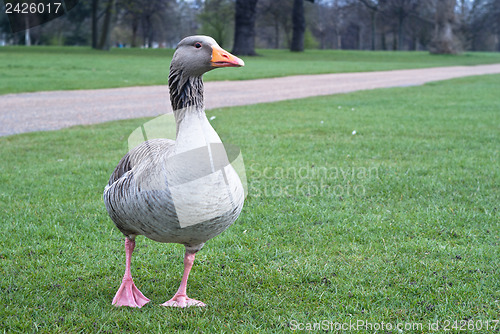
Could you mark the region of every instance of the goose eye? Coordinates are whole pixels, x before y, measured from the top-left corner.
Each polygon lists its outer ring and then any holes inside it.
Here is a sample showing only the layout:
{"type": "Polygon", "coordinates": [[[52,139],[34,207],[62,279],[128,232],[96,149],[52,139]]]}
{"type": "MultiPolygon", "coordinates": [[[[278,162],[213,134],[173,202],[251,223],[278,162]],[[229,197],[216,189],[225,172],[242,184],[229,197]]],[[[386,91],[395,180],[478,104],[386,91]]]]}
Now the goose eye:
{"type": "Polygon", "coordinates": [[[202,47],[202,44],[198,42],[194,44],[195,48],[199,49],[200,48],[202,47]]]}

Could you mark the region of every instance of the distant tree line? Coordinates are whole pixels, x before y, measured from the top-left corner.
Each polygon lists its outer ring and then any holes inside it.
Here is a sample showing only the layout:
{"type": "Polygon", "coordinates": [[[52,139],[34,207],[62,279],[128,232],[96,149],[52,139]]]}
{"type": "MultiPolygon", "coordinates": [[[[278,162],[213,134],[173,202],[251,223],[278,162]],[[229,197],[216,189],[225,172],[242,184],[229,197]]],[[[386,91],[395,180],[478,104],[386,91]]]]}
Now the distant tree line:
{"type": "Polygon", "coordinates": [[[213,36],[223,47],[232,49],[236,54],[255,54],[255,48],[288,48],[294,51],[301,51],[305,48],[379,50],[428,50],[433,53],[455,53],[467,50],[480,51],[500,51],[500,0],[80,0],[78,5],[63,17],[33,28],[27,32],[11,33],[7,17],[2,9],[0,16],[0,44],[65,45],[89,45],[100,50],[112,47],[174,47],[182,37],[193,34],[205,34],[213,36]]]}

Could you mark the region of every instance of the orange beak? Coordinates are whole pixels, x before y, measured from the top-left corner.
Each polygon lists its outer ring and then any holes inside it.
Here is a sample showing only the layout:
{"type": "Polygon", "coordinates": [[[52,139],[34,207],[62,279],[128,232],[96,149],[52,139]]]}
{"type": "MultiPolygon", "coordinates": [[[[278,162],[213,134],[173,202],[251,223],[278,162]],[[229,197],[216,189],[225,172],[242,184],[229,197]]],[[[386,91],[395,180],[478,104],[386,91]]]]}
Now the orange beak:
{"type": "Polygon", "coordinates": [[[239,67],[244,66],[244,61],[228,52],[217,46],[213,46],[212,49],[212,56],[211,63],[212,67],[239,67]]]}

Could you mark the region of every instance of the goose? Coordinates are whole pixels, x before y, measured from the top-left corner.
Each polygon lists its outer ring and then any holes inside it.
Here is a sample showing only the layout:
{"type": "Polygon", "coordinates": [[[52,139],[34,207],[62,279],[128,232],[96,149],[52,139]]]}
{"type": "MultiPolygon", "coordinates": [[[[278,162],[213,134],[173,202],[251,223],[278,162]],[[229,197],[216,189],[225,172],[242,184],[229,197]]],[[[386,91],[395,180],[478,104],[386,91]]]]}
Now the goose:
{"type": "Polygon", "coordinates": [[[206,306],[203,302],[188,297],[186,292],[188,279],[196,254],[206,242],[226,230],[238,217],[243,207],[244,193],[242,182],[228,160],[218,135],[209,122],[204,111],[204,91],[202,77],[204,73],[216,68],[244,66],[244,61],[222,49],[213,38],[206,36],[190,36],[181,40],[177,46],[172,59],[168,81],[170,98],[176,123],[176,139],[150,139],[130,150],[120,161],[111,175],[103,195],[105,206],[112,221],[125,237],[126,266],[122,282],[112,302],[116,306],[142,307],[150,301],[135,285],[131,273],[131,260],[137,235],[141,235],[158,242],[183,244],[185,248],[184,271],[179,288],[173,297],[161,305],[179,307],[206,306]]]}

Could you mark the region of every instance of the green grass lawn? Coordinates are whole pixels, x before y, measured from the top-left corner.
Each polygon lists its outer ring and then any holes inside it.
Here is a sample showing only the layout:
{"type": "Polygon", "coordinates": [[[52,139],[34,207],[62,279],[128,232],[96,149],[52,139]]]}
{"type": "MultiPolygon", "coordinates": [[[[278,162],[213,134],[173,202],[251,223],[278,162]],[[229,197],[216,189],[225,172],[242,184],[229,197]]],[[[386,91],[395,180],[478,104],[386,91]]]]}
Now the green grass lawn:
{"type": "MultiPolygon", "coordinates": [[[[145,85],[162,85],[167,83],[169,65],[174,50],[163,49],[149,50],[137,49],[112,49],[109,53],[81,47],[35,47],[0,47],[0,94],[65,89],[91,89],[145,85]]],[[[211,72],[204,76],[206,80],[240,80],[293,75],[402,69],[443,66],[500,63],[500,53],[466,53],[456,56],[431,55],[426,52],[377,52],[355,51],[311,50],[301,53],[292,53],[286,50],[259,50],[260,57],[243,57],[247,65],[242,69],[211,72]]]]}
{"type": "Polygon", "coordinates": [[[156,243],[139,236],[131,268],[138,288],[153,301],[141,309],[117,308],[110,305],[124,271],[123,237],[108,217],[102,201],[102,191],[116,163],[126,151],[127,136],[146,119],[77,127],[53,132],[32,133],[0,138],[0,331],[26,333],[171,333],[175,331],[190,333],[280,332],[307,327],[306,323],[325,321],[341,323],[422,323],[423,329],[403,332],[429,332],[429,323],[452,326],[454,321],[468,321],[487,332],[499,331],[500,296],[499,195],[500,104],[498,98],[499,74],[432,83],[424,86],[388,89],[210,111],[214,125],[225,141],[239,145],[244,153],[250,192],[241,216],[231,228],[206,244],[197,256],[188,287],[188,294],[209,304],[206,308],[175,309],[158,306],[176,293],[182,272],[183,246],[156,243]]]}

